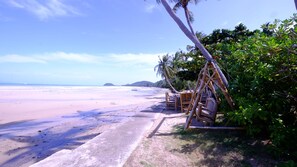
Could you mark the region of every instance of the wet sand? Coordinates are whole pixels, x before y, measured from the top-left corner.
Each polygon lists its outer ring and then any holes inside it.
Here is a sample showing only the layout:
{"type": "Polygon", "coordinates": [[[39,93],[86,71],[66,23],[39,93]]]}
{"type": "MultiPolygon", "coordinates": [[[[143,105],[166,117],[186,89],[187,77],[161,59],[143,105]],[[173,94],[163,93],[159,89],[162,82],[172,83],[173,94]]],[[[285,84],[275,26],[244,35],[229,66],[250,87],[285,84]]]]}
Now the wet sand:
{"type": "Polygon", "coordinates": [[[48,156],[62,149],[74,149],[103,132],[115,128],[124,122],[129,120],[137,111],[164,101],[164,90],[156,88],[117,87],[74,87],[68,86],[64,87],[56,86],[0,86],[0,93],[0,166],[28,166],[47,157],[48,156]]]}

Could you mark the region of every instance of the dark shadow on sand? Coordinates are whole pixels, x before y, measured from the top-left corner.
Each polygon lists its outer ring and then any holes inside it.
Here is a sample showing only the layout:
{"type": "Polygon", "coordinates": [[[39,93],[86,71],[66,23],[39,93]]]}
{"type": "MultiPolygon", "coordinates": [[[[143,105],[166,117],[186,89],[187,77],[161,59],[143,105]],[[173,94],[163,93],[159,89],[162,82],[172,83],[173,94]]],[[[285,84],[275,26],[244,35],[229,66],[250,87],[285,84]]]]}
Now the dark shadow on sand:
{"type": "MultiPolygon", "coordinates": [[[[11,134],[7,134],[6,140],[11,140],[16,142],[25,143],[26,147],[13,148],[4,153],[11,156],[10,159],[0,165],[2,167],[15,166],[19,166],[27,163],[30,161],[38,162],[39,161],[62,149],[74,149],[100,134],[100,133],[85,135],[78,135],[81,133],[85,132],[90,129],[99,126],[106,124],[118,123],[131,118],[153,118],[154,113],[159,113],[163,112],[164,108],[164,103],[159,103],[161,104],[151,106],[147,108],[140,109],[134,106],[129,106],[116,108],[116,107],[111,110],[106,109],[104,110],[94,109],[86,111],[78,111],[74,114],[70,115],[62,116],[62,119],[65,119],[65,122],[73,120],[83,120],[90,123],[82,125],[76,125],[66,131],[62,132],[52,131],[52,128],[38,130],[35,135],[24,135],[20,136],[11,134]],[[134,112],[137,110],[139,112],[134,112]]],[[[20,131],[48,123],[51,123],[51,121],[22,121],[6,124],[1,127],[7,128],[11,131],[20,131]]],[[[0,133],[3,132],[8,129],[0,128],[0,133]]],[[[57,126],[63,126],[62,124],[57,126]]]]}
{"type": "Polygon", "coordinates": [[[0,129],[8,127],[13,125],[13,126],[23,123],[33,121],[31,120],[22,120],[20,121],[15,121],[2,124],[0,124],[0,129]]]}
{"type": "Polygon", "coordinates": [[[18,142],[24,143],[28,146],[15,148],[4,153],[10,155],[15,155],[5,162],[0,165],[4,167],[7,166],[18,166],[22,165],[31,161],[37,162],[60,150],[65,149],[74,149],[89,140],[100,134],[100,133],[93,134],[75,137],[74,136],[80,133],[86,129],[89,128],[87,124],[83,126],[77,126],[70,129],[65,132],[61,133],[55,133],[50,130],[51,129],[40,131],[36,135],[32,136],[10,136],[10,140],[18,142]]]}
{"type": "Polygon", "coordinates": [[[39,121],[27,120],[23,120],[25,121],[20,121],[10,122],[5,124],[1,124],[0,127],[0,134],[2,138],[4,136],[7,137],[13,136],[13,133],[16,132],[21,132],[28,129],[45,124],[52,123],[52,121],[39,121]]]}

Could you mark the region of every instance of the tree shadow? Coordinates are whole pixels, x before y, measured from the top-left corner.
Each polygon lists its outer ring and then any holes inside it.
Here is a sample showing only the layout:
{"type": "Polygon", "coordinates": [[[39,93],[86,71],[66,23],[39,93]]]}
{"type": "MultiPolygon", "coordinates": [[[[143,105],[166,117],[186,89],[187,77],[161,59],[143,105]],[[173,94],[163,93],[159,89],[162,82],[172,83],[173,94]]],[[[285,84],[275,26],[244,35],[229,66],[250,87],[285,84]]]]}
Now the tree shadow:
{"type": "Polygon", "coordinates": [[[79,110],[75,114],[64,116],[61,117],[64,118],[70,118],[89,119],[97,119],[98,121],[109,122],[115,122],[115,120],[117,120],[116,122],[118,122],[125,118],[142,117],[142,118],[147,117],[151,117],[150,113],[160,113],[164,111],[164,104],[162,103],[158,103],[160,104],[152,105],[150,106],[140,110],[137,106],[125,106],[115,107],[114,106],[112,110],[105,109],[101,110],[102,109],[96,109],[83,111],[79,110]],[[140,112],[135,113],[135,111],[139,111],[140,112]],[[149,113],[147,114],[141,114],[143,113],[149,113]],[[110,118],[112,119],[107,119],[110,118]]]}
{"type": "Polygon", "coordinates": [[[160,113],[164,111],[164,105],[161,103],[157,104],[156,104],[142,110],[139,112],[152,113],[160,113]]]}
{"type": "Polygon", "coordinates": [[[1,124],[0,127],[0,136],[3,137],[7,137],[14,136],[12,135],[16,132],[22,132],[29,129],[35,128],[36,126],[40,126],[46,124],[52,123],[54,121],[40,121],[28,120],[24,120],[22,121],[18,121],[10,122],[5,124],[1,124]]]}
{"type": "Polygon", "coordinates": [[[15,121],[2,124],[0,124],[0,129],[3,128],[18,124],[28,122],[33,120],[21,120],[19,121],[15,121]]]}
{"type": "Polygon", "coordinates": [[[20,166],[29,162],[37,162],[43,159],[60,150],[65,149],[74,149],[89,140],[100,134],[101,133],[96,133],[83,135],[79,135],[85,131],[84,130],[89,128],[89,125],[84,125],[82,126],[76,126],[69,129],[63,132],[56,132],[51,129],[40,130],[37,134],[33,135],[14,136],[12,135],[6,140],[10,140],[14,142],[21,143],[22,147],[13,148],[5,152],[6,155],[10,155],[10,157],[7,161],[3,162],[0,166],[20,166]]]}
{"type": "Polygon", "coordinates": [[[244,132],[240,131],[224,130],[207,130],[195,129],[183,130],[183,124],[175,125],[175,133],[172,134],[174,138],[179,140],[181,144],[176,148],[172,149],[171,152],[175,152],[187,155],[202,155],[202,158],[197,158],[195,165],[200,166],[276,166],[277,162],[274,157],[270,156],[269,147],[261,142],[261,139],[257,139],[257,140],[247,136],[244,132]]]}
{"type": "Polygon", "coordinates": [[[158,102],[160,103],[151,106],[145,109],[140,111],[140,112],[155,113],[162,113],[166,115],[170,115],[178,113],[180,113],[179,111],[171,110],[167,110],[165,106],[165,102],[158,102]]]}
{"type": "Polygon", "coordinates": [[[116,110],[112,110],[104,112],[100,112],[96,109],[85,111],[80,111],[75,114],[63,116],[60,118],[55,118],[49,121],[47,120],[27,120],[7,123],[0,126],[0,140],[10,143],[6,152],[3,152],[9,159],[1,164],[0,166],[20,166],[27,163],[34,163],[39,161],[62,149],[74,149],[100,134],[101,133],[94,131],[95,132],[88,131],[94,128],[106,124],[117,123],[126,118],[126,115],[120,115],[116,110]]]}
{"type": "Polygon", "coordinates": [[[71,119],[76,118],[82,120],[94,120],[103,124],[114,123],[118,123],[127,118],[133,117],[133,115],[134,113],[128,111],[129,109],[120,109],[115,108],[117,109],[108,110],[104,109],[106,110],[95,109],[83,111],[80,110],[78,111],[74,114],[65,116],[62,116],[62,118],[71,119]],[[126,112],[127,111],[129,112],[126,112]]]}
{"type": "Polygon", "coordinates": [[[128,118],[139,117],[152,118],[152,114],[162,112],[164,108],[163,104],[158,104],[152,106],[146,107],[142,110],[138,110],[134,108],[114,108],[110,110],[103,110],[95,109],[83,111],[77,111],[75,114],[62,116],[61,120],[66,122],[72,119],[77,120],[83,120],[88,123],[69,126],[67,130],[53,129],[58,126],[62,127],[64,124],[57,125],[41,130],[36,130],[34,134],[30,134],[22,135],[18,135],[14,132],[20,132],[27,129],[35,128],[39,126],[53,123],[55,120],[49,121],[27,120],[9,123],[0,125],[0,139],[11,141],[15,143],[19,143],[20,147],[14,147],[3,153],[9,157],[9,159],[1,164],[0,166],[20,166],[27,163],[34,163],[39,161],[62,149],[74,149],[88,141],[101,133],[83,133],[87,130],[93,127],[103,125],[103,124],[118,123],[128,118]],[[130,112],[136,110],[140,112],[130,112]]]}

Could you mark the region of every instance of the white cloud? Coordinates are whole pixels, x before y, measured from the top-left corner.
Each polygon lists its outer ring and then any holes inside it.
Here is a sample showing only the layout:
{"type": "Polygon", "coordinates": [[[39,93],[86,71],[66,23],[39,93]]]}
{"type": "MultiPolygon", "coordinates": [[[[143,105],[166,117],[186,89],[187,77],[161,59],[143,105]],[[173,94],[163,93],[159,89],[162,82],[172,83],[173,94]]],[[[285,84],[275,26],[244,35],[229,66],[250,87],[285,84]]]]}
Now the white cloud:
{"type": "Polygon", "coordinates": [[[106,82],[111,82],[117,84],[125,84],[143,80],[155,81],[160,80],[156,76],[154,69],[158,62],[158,55],[164,55],[163,53],[157,54],[142,54],[144,53],[136,54],[131,53],[123,54],[102,54],[98,55],[81,53],[53,52],[51,53],[47,53],[28,55],[15,54],[7,55],[0,55],[0,65],[8,69],[0,72],[1,78],[7,79],[7,82],[12,82],[45,83],[53,83],[92,84],[96,83],[103,84],[106,82]],[[36,69],[38,64],[42,65],[45,64],[47,68],[41,69],[36,69]],[[15,64],[21,64],[20,68],[23,70],[14,69],[15,64]],[[10,79],[15,77],[15,80],[10,79]]]}
{"type": "Polygon", "coordinates": [[[110,57],[112,60],[118,63],[130,65],[137,65],[144,66],[142,65],[151,66],[155,66],[158,62],[159,59],[158,58],[159,55],[164,55],[164,53],[158,54],[142,54],[144,53],[137,54],[133,54],[130,53],[126,54],[111,54],[110,57]]]}
{"type": "Polygon", "coordinates": [[[86,54],[69,53],[61,52],[56,52],[52,53],[47,53],[39,55],[19,55],[15,54],[9,55],[0,56],[0,63],[4,63],[8,62],[13,63],[48,63],[53,61],[70,62],[90,63],[99,63],[100,61],[100,57],[92,55],[86,54]]]}
{"type": "Polygon", "coordinates": [[[49,18],[64,16],[76,15],[80,15],[80,13],[73,7],[62,2],[62,0],[45,0],[41,1],[35,0],[8,0],[8,3],[13,7],[22,9],[34,14],[35,15],[40,19],[43,20],[45,20],[49,18]]]}
{"type": "Polygon", "coordinates": [[[39,57],[41,60],[50,61],[71,61],[85,63],[99,63],[100,61],[98,56],[82,53],[71,53],[59,52],[55,52],[53,53],[47,53],[39,57]]]}
{"type": "Polygon", "coordinates": [[[0,63],[8,63],[6,62],[11,63],[46,63],[46,62],[40,59],[32,57],[30,57],[19,55],[11,54],[13,55],[10,55],[0,56],[0,63]]]}
{"type": "Polygon", "coordinates": [[[14,7],[19,8],[26,8],[21,4],[19,3],[14,0],[9,0],[8,3],[14,7]]]}
{"type": "Polygon", "coordinates": [[[158,56],[166,53],[154,54],[142,54],[144,53],[134,54],[130,53],[124,54],[115,54],[95,55],[83,53],[77,53],[55,52],[52,53],[48,53],[29,55],[19,55],[15,54],[0,56],[0,63],[37,63],[66,62],[86,63],[91,64],[97,64],[101,63],[113,65],[117,65],[129,67],[136,66],[147,68],[148,67],[154,67],[158,62],[158,56]]]}
{"type": "Polygon", "coordinates": [[[151,4],[147,3],[145,7],[145,12],[150,13],[151,13],[156,9],[158,8],[158,4],[154,3],[155,4],[151,4]]]}

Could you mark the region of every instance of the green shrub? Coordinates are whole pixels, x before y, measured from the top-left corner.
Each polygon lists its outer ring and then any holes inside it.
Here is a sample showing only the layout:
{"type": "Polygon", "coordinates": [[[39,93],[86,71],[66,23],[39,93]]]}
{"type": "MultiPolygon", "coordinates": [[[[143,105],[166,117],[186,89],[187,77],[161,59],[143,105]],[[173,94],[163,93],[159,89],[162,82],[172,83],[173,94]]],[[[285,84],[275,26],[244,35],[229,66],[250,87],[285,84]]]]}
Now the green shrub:
{"type": "Polygon", "coordinates": [[[297,137],[296,129],[297,117],[297,25],[297,14],[291,18],[283,21],[275,21],[274,23],[265,26],[266,30],[273,33],[258,32],[242,41],[236,42],[232,44],[228,43],[221,43],[215,46],[223,54],[219,55],[225,59],[219,59],[220,64],[228,70],[228,75],[230,79],[230,92],[237,106],[235,110],[227,113],[228,118],[230,119],[231,123],[235,123],[246,127],[249,134],[257,135],[261,134],[268,134],[273,144],[280,153],[286,153],[287,155],[296,159],[297,137]],[[224,55],[226,49],[229,50],[230,55],[224,55]]]}
{"type": "MultiPolygon", "coordinates": [[[[263,25],[261,30],[249,31],[243,24],[237,25],[233,31],[227,30],[215,30],[209,36],[200,35],[200,39],[222,68],[229,81],[229,91],[236,105],[235,110],[230,110],[225,100],[220,105],[220,111],[223,111],[227,117],[227,123],[233,125],[245,126],[249,135],[269,137],[272,143],[272,149],[275,155],[284,155],[297,161],[297,99],[297,13],[289,19],[282,21],[277,21],[263,25]]],[[[173,84],[180,89],[186,89],[184,80],[192,80],[197,79],[197,75],[205,62],[199,50],[194,47],[188,47],[189,51],[188,54],[180,51],[175,54],[174,62],[177,72],[175,80],[173,84]]]]}

